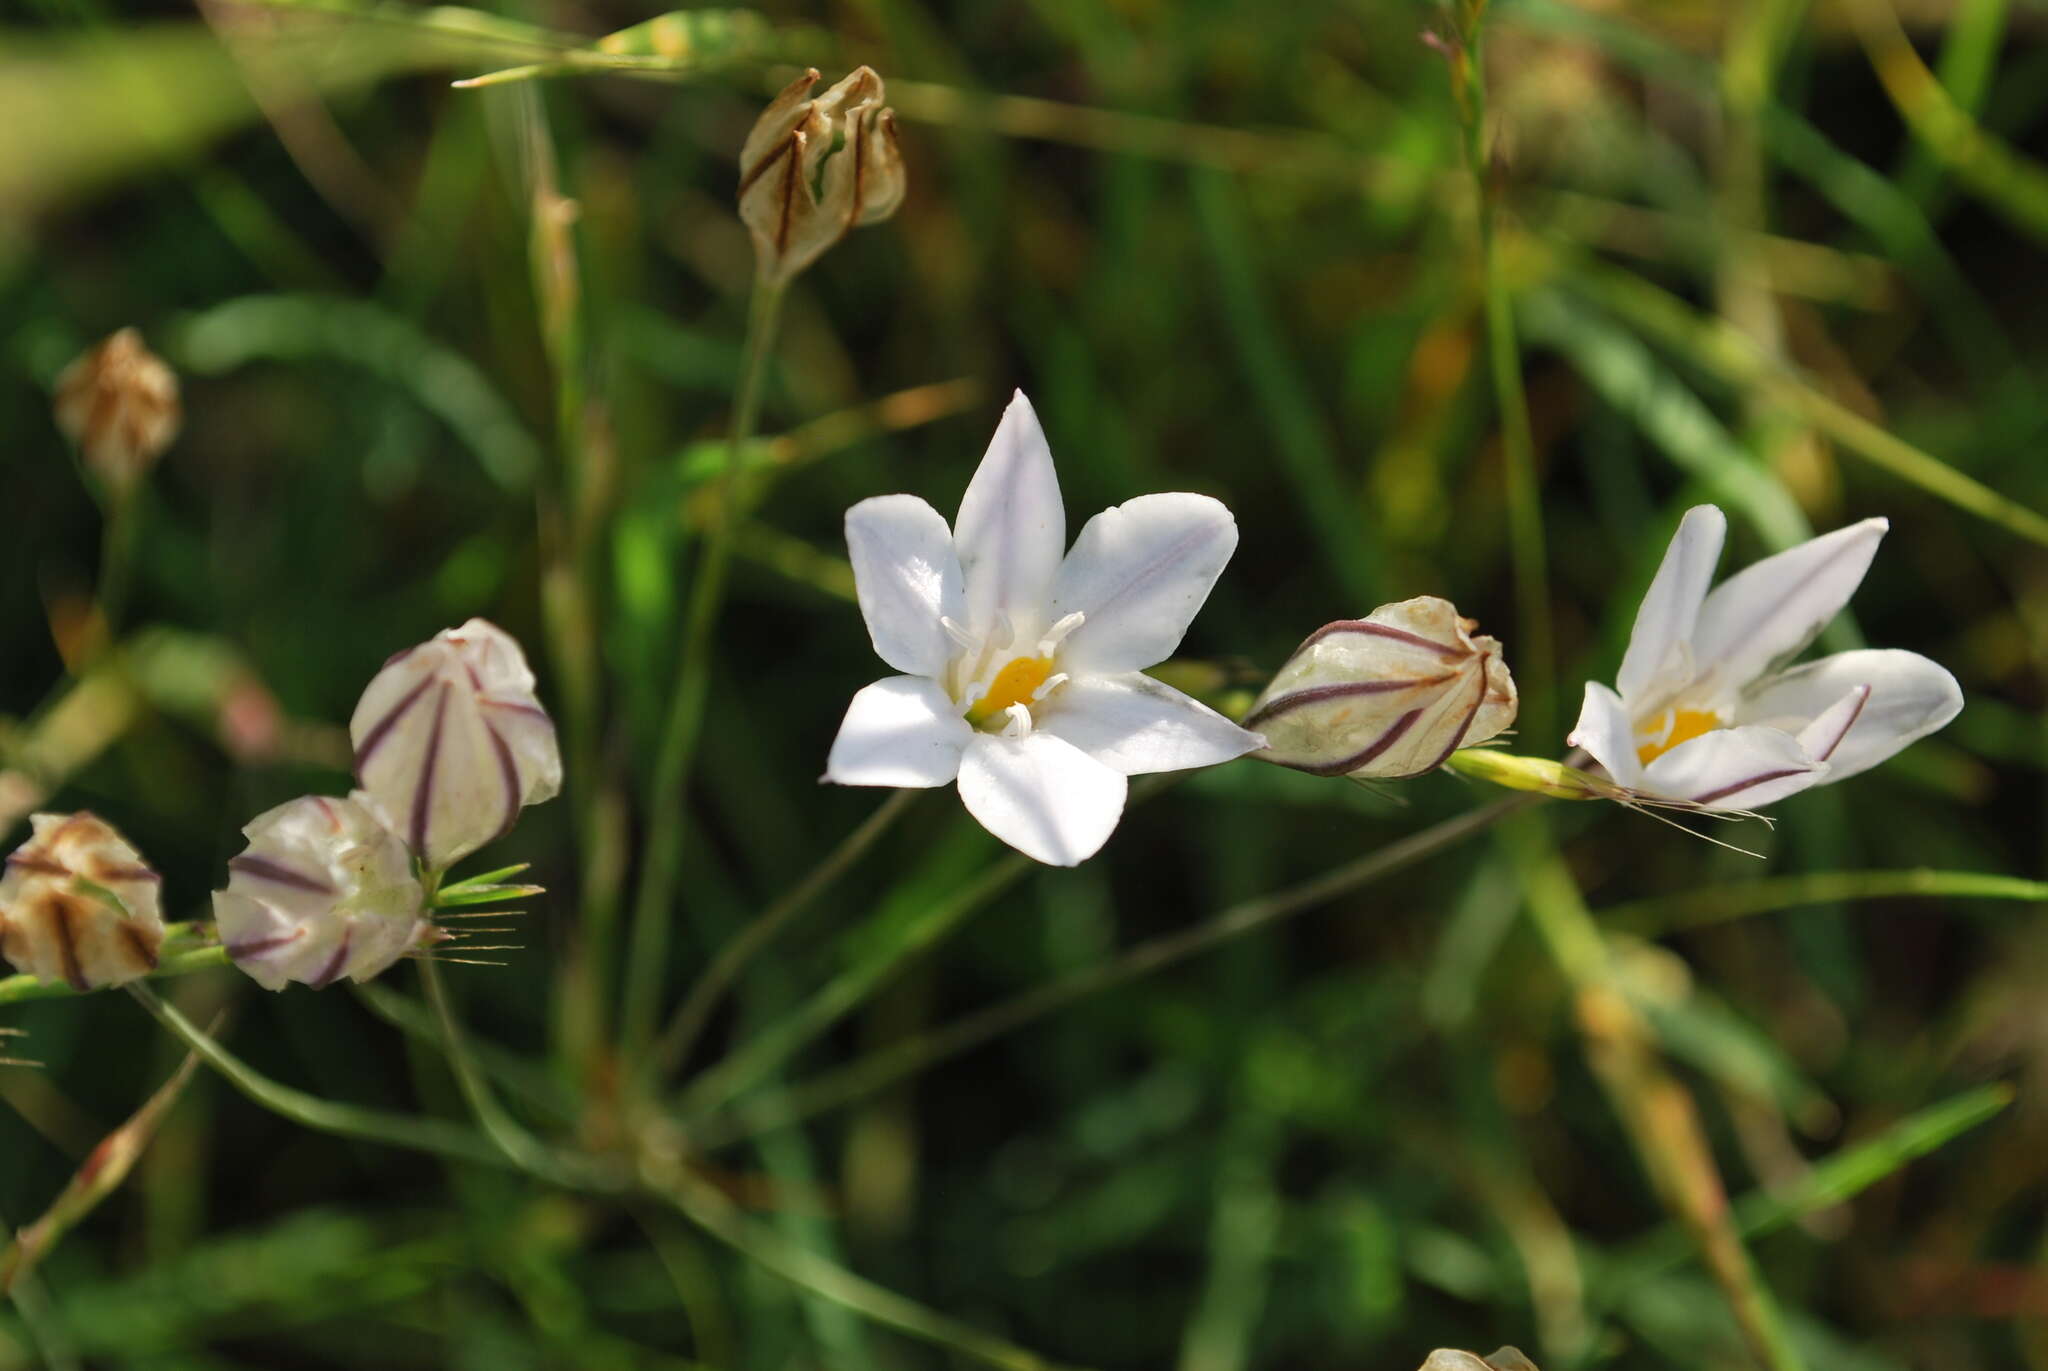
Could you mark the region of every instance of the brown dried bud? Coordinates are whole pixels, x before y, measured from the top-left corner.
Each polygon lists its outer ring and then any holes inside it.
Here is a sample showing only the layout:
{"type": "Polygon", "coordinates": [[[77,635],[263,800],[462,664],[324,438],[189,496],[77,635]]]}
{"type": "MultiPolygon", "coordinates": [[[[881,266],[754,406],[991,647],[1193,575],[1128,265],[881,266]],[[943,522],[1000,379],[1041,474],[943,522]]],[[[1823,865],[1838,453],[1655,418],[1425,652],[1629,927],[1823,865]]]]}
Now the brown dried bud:
{"type": "Polygon", "coordinates": [[[182,421],[176,373],[145,346],[140,333],[132,327],[121,329],[72,362],[57,379],[54,406],[57,424],[78,447],[85,465],[114,493],[122,493],[144,474],[174,439],[182,421]]]}
{"type": "Polygon", "coordinates": [[[1537,1371],[1536,1367],[1517,1348],[1506,1346],[1483,1358],[1468,1352],[1440,1349],[1431,1353],[1419,1371],[1537,1371]]]}
{"type": "Polygon", "coordinates": [[[1384,778],[1408,778],[1437,768],[1457,749],[1491,739],[1513,722],[1518,706],[1517,692],[1496,639],[1471,635],[1476,626],[1442,598],[1426,596],[1380,607],[1365,619],[1330,623],[1304,641],[1262,694],[1242,726],[1264,734],[1269,746],[1256,757],[1316,774],[1384,778]]]}
{"type": "Polygon", "coordinates": [[[7,857],[5,874],[0,879],[0,954],[19,970],[45,981],[62,981],[79,991],[117,985],[142,977],[155,968],[164,933],[159,900],[160,878],[118,832],[93,814],[82,811],[73,815],[33,814],[33,837],[7,857]]]}
{"type": "Polygon", "coordinates": [[[821,77],[814,68],[783,90],[763,113],[745,143],[740,160],[739,210],[755,241],[759,271],[763,279],[780,283],[795,276],[854,227],[876,222],[891,216],[903,201],[907,182],[892,110],[883,107],[884,84],[876,73],[863,65],[816,99],[808,94],[821,77]]]}

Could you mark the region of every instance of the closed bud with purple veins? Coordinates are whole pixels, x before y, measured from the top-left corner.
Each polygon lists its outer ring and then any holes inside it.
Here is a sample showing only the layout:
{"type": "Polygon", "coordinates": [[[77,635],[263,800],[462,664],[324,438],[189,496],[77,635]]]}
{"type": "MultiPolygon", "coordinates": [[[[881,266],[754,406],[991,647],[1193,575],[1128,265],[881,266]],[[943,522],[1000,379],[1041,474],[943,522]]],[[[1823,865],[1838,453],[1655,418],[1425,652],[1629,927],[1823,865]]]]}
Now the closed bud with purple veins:
{"type": "Polygon", "coordinates": [[[739,212],[754,238],[759,272],[764,280],[783,282],[796,275],[856,226],[877,222],[892,215],[904,199],[907,181],[892,111],[883,107],[884,85],[875,72],[863,65],[817,98],[809,94],[821,76],[814,68],[782,91],[760,117],[742,149],[739,212]]]}
{"type": "Polygon", "coordinates": [[[1519,705],[1516,688],[1496,639],[1471,634],[1476,625],[1441,598],[1426,596],[1380,607],[1363,619],[1330,623],[1304,641],[1259,698],[1243,725],[1264,734],[1268,746],[1254,756],[1314,774],[1382,778],[1408,778],[1440,767],[1453,752],[1494,737],[1513,722],[1519,705]]]}
{"type": "Polygon", "coordinates": [[[318,989],[344,976],[360,982],[378,975],[434,933],[425,916],[426,896],[405,845],[356,800],[307,795],[265,812],[243,828],[249,846],[229,862],[229,887],[214,894],[215,919],[223,945],[237,966],[270,991],[295,980],[318,989]]]}
{"type": "Polygon", "coordinates": [[[524,806],[550,799],[561,789],[562,769],[554,724],[535,696],[535,680],[516,641],[488,621],[473,619],[389,660],[365,691],[350,722],[361,801],[408,844],[428,871],[441,871],[510,829],[524,806]]]}
{"type": "Polygon", "coordinates": [[[33,837],[7,857],[4,877],[0,877],[0,951],[15,968],[45,981],[62,981],[80,992],[135,980],[154,970],[165,931],[160,913],[160,878],[115,829],[87,811],[70,815],[38,814],[31,817],[33,837]]]}

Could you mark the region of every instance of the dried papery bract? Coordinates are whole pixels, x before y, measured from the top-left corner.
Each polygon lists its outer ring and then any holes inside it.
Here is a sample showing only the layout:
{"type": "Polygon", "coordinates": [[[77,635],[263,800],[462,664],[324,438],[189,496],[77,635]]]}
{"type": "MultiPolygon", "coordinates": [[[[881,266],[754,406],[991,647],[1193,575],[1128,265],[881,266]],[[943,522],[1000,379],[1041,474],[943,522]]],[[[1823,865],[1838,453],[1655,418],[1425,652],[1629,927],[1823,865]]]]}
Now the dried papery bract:
{"type": "Polygon", "coordinates": [[[1516,688],[1496,639],[1471,633],[1478,626],[1441,598],[1426,596],[1380,607],[1363,619],[1338,621],[1319,629],[1301,644],[1259,698],[1244,724],[1268,739],[1258,758],[1317,774],[1399,779],[1440,767],[1452,752],[1493,738],[1513,722],[1518,706],[1516,688]]]}
{"type": "Polygon", "coordinates": [[[903,200],[907,180],[892,111],[884,107],[884,83],[876,73],[863,65],[817,98],[809,94],[821,76],[814,68],[782,91],[763,114],[745,142],[740,161],[739,211],[755,241],[759,275],[766,281],[780,284],[798,274],[855,226],[879,222],[894,213],[903,200]]]}
{"type": "Polygon", "coordinates": [[[77,447],[86,466],[107,489],[117,495],[125,493],[150,468],[175,437],[181,422],[178,381],[172,369],[146,347],[139,331],[131,327],[121,329],[76,359],[60,375],[55,387],[54,410],[58,425],[77,447]]]}
{"type": "Polygon", "coordinates": [[[7,857],[5,876],[0,878],[0,953],[19,970],[45,981],[61,981],[80,991],[118,985],[145,976],[155,968],[165,930],[160,911],[160,880],[132,845],[99,817],[84,811],[70,815],[38,814],[31,817],[33,837],[7,857]]]}
{"type": "Polygon", "coordinates": [[[552,798],[561,787],[562,767],[554,723],[535,696],[535,679],[516,640],[483,619],[472,619],[390,659],[365,690],[350,723],[361,802],[407,842],[427,870],[440,871],[510,829],[523,807],[552,798]]]}
{"type": "Polygon", "coordinates": [[[360,982],[381,973],[433,933],[425,917],[426,897],[404,843],[355,800],[308,795],[269,810],[243,828],[249,845],[229,862],[229,887],[214,894],[215,919],[223,945],[237,966],[266,988],[277,991],[293,980],[319,989],[345,976],[360,982]]]}

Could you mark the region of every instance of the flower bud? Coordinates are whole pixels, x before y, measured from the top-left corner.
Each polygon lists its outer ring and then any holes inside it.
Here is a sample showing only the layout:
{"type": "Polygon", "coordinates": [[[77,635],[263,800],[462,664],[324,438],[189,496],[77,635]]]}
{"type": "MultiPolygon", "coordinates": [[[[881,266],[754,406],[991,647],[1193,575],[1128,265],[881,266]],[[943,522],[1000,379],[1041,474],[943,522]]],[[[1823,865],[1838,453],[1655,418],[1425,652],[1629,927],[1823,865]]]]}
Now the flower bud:
{"type": "Polygon", "coordinates": [[[1432,1352],[1419,1371],[1538,1371],[1517,1348],[1506,1346],[1483,1358],[1469,1352],[1441,1349],[1432,1352]]]}
{"type": "Polygon", "coordinates": [[[439,871],[509,830],[524,806],[550,799],[560,790],[562,770],[554,724],[534,695],[535,679],[516,640],[483,619],[472,619],[390,659],[363,693],[350,723],[361,802],[406,842],[428,870],[439,871]]]}
{"type": "Polygon", "coordinates": [[[280,990],[290,980],[320,988],[345,975],[361,983],[384,971],[432,932],[424,913],[425,894],[404,844],[356,800],[307,795],[265,812],[243,828],[249,845],[229,862],[229,887],[214,894],[215,918],[221,940],[235,964],[268,990],[280,990]]]}
{"type": "Polygon", "coordinates": [[[745,143],[740,160],[739,210],[755,241],[759,271],[764,280],[783,282],[795,276],[855,226],[877,222],[891,216],[903,201],[907,180],[892,111],[883,107],[884,85],[878,74],[863,65],[816,99],[808,94],[820,77],[814,68],[783,90],[763,113],[745,143]]]}
{"type": "Polygon", "coordinates": [[[1417,776],[1440,766],[1453,751],[1490,739],[1513,722],[1519,701],[1496,639],[1470,636],[1477,624],[1460,618],[1449,601],[1427,596],[1377,608],[1368,618],[1330,623],[1304,641],[1262,694],[1242,725],[1265,735],[1269,746],[1253,756],[1315,774],[1389,778],[1417,776]]]}
{"type": "Polygon", "coordinates": [[[142,977],[155,968],[165,931],[160,911],[160,878],[118,832],[90,812],[69,815],[37,814],[31,817],[33,837],[7,857],[5,876],[0,878],[0,954],[19,970],[45,981],[62,981],[79,991],[118,985],[142,977]]]}
{"type": "Polygon", "coordinates": [[[122,328],[72,362],[58,377],[53,406],[58,426],[78,448],[85,465],[111,492],[123,493],[142,476],[174,439],[180,424],[179,390],[175,373],[146,347],[138,330],[122,328]]]}

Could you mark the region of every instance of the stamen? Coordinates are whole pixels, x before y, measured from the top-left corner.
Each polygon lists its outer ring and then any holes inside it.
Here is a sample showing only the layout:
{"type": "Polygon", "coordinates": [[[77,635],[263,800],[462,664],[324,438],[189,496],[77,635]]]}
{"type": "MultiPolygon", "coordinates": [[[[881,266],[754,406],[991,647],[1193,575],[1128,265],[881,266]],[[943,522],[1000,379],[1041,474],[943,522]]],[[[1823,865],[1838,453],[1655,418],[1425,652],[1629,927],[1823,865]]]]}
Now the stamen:
{"type": "Polygon", "coordinates": [[[1084,612],[1076,611],[1064,616],[1050,627],[1038,643],[1038,654],[1043,657],[1051,657],[1063,640],[1086,621],[1084,612]]]}
{"type": "Polygon", "coordinates": [[[1640,762],[1645,765],[1681,744],[1723,727],[1723,720],[1714,712],[1678,706],[1666,711],[1669,722],[1660,735],[1656,729],[1640,730],[1637,737],[1648,737],[1648,741],[1639,742],[1637,751],[1640,762]]]}
{"type": "Polygon", "coordinates": [[[1031,731],[1033,722],[1029,710],[1022,704],[1013,704],[1005,711],[1006,719],[1001,735],[1008,738],[1020,738],[1025,736],[1031,731]]]}
{"type": "Polygon", "coordinates": [[[1032,694],[1030,702],[1035,705],[1040,702],[1070,679],[1068,673],[1055,673],[1047,678],[1032,694]]]}
{"type": "Polygon", "coordinates": [[[949,616],[941,616],[939,622],[942,629],[958,648],[965,651],[974,649],[978,644],[967,628],[949,616]]]}
{"type": "Polygon", "coordinates": [[[1034,700],[1038,691],[1052,673],[1049,659],[1038,657],[1019,657],[1005,664],[989,682],[985,690],[967,696],[973,701],[965,715],[971,724],[981,725],[1012,706],[1021,706],[1034,700]]]}

